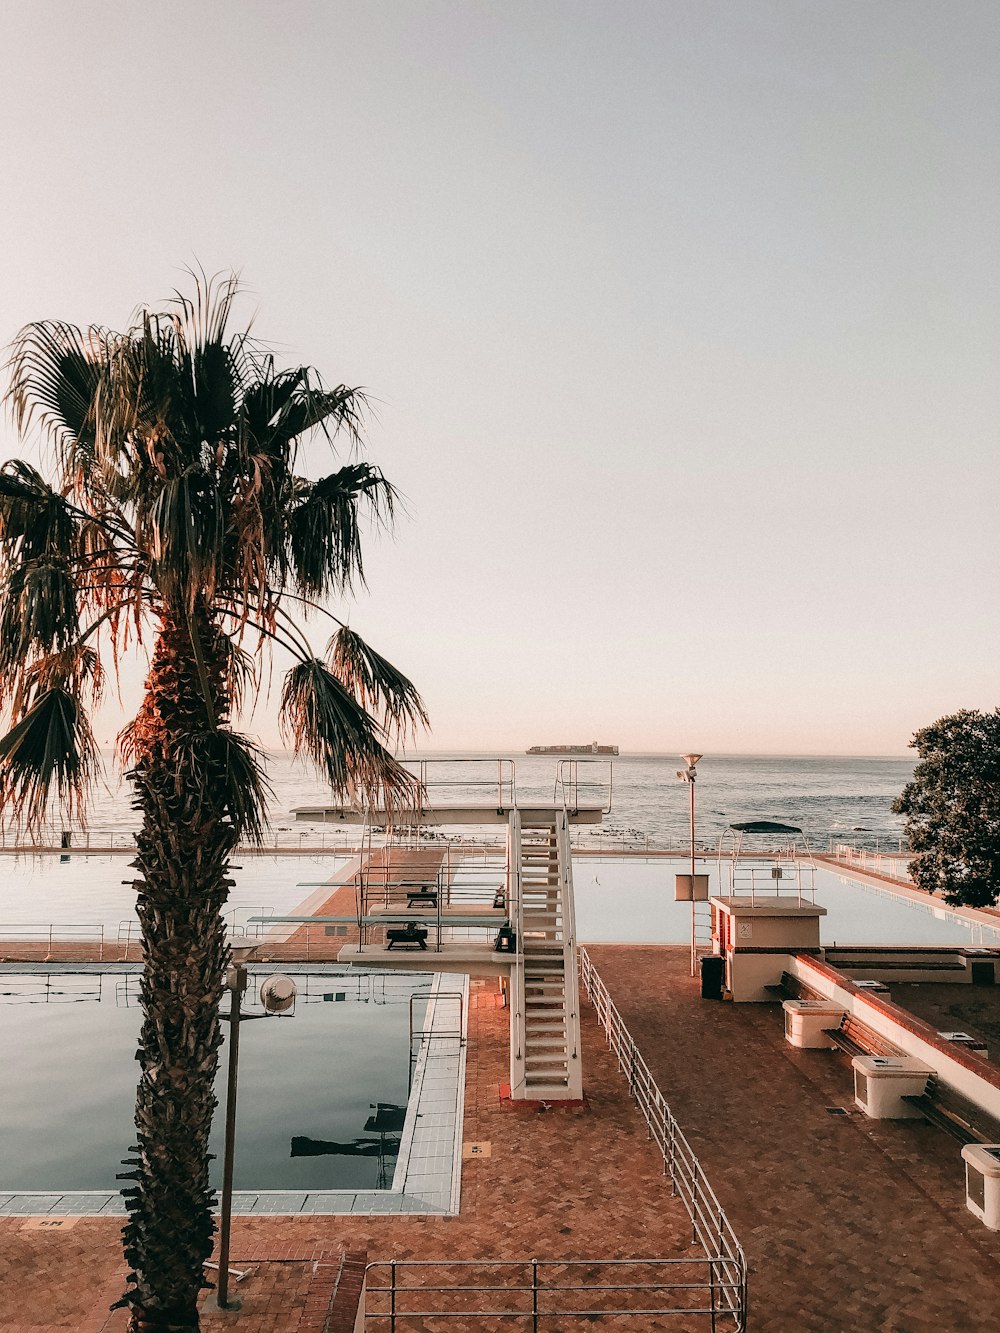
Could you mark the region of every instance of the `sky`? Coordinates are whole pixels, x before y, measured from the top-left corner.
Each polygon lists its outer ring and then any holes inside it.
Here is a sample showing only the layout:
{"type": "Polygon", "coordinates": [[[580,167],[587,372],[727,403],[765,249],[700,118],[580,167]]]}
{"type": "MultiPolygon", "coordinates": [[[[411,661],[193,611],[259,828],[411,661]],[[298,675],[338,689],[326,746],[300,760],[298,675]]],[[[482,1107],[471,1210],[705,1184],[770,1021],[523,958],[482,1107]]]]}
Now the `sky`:
{"type": "MultiPolygon", "coordinates": [[[[596,740],[640,752],[903,754],[914,729],[958,708],[997,705],[998,468],[1000,9],[993,1],[633,0],[357,0],[353,3],[37,3],[3,7],[0,121],[0,344],[30,320],[52,317],[124,327],[137,304],[167,299],[191,264],[243,274],[246,316],[287,362],[315,364],[327,380],[366,386],[377,406],[368,449],[408,502],[393,538],[372,538],[368,591],[349,608],[351,625],[417,682],[434,723],[423,749],[505,749],[596,740]]],[[[97,735],[109,740],[139,696],[142,665],[134,662],[97,735]]],[[[3,419],[0,456],[38,455],[3,419]]],[[[252,722],[266,744],[277,744],[274,704],[264,703],[252,722]]]]}

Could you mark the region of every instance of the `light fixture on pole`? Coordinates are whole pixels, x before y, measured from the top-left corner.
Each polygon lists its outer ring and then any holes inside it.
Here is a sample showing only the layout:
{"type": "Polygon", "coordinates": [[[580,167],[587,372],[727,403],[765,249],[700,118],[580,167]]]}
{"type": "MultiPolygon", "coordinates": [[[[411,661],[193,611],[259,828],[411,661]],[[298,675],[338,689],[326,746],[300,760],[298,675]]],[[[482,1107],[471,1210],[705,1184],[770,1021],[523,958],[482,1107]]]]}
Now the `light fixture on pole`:
{"type": "Polygon", "coordinates": [[[687,753],[680,756],[687,767],[676,772],[676,777],[688,784],[690,799],[689,809],[690,839],[690,875],[675,875],[675,900],[691,900],[691,938],[690,971],[692,976],[696,975],[697,959],[695,902],[708,900],[708,875],[696,875],[695,842],[695,786],[697,775],[697,764],[703,757],[700,753],[687,753]]]}
{"type": "Polygon", "coordinates": [[[239,1300],[230,1300],[228,1290],[230,1270],[229,1265],[232,1207],[238,1072],[239,1038],[241,1023],[271,1016],[293,1015],[296,987],[292,979],[277,973],[263,981],[259,997],[264,1013],[241,1013],[241,1002],[249,983],[247,964],[255,947],[231,948],[231,961],[225,975],[224,986],[230,996],[230,1012],[221,1016],[230,1026],[223,1179],[220,1207],[219,1277],[214,1306],[218,1310],[238,1310],[240,1305],[239,1300]]]}

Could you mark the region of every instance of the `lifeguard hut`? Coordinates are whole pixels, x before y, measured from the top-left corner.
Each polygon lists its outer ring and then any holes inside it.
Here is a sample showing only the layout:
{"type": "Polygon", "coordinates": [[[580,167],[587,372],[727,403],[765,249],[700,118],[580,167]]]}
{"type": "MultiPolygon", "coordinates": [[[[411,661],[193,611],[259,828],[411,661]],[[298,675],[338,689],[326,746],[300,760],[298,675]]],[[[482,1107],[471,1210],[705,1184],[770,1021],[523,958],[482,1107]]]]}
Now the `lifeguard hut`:
{"type": "Polygon", "coordinates": [[[789,824],[760,820],[730,824],[721,837],[718,858],[719,893],[711,898],[712,954],[721,961],[715,968],[719,978],[719,995],[740,1002],[772,1001],[767,987],[778,983],[791,955],[804,952],[820,953],[820,919],[827,911],[815,903],[815,871],[801,828],[789,824]]]}

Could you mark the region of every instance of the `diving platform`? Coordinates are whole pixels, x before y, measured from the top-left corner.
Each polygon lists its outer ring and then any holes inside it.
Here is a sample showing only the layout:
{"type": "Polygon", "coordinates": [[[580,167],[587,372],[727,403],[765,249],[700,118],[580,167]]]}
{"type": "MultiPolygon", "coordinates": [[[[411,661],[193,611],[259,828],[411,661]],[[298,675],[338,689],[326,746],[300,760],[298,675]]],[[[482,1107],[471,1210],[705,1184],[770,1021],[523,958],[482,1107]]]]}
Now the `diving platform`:
{"type": "Polygon", "coordinates": [[[468,803],[427,807],[404,811],[376,808],[363,809],[349,804],[294,807],[291,812],[298,822],[391,826],[396,825],[438,827],[457,825],[507,825],[512,810],[516,809],[527,826],[553,822],[557,816],[565,813],[570,825],[600,824],[607,810],[603,804],[581,804],[569,809],[561,804],[532,803],[509,806],[486,803],[468,803]]]}
{"type": "Polygon", "coordinates": [[[425,951],[412,948],[391,950],[380,944],[347,944],[339,951],[338,963],[408,972],[422,972],[458,974],[478,978],[510,977],[513,966],[523,963],[522,955],[497,952],[490,944],[467,940],[443,942],[438,948],[429,942],[425,951]]]}
{"type": "Polygon", "coordinates": [[[499,756],[496,760],[465,759],[413,760],[418,807],[406,809],[340,803],[295,807],[291,813],[298,823],[357,825],[363,828],[361,857],[340,872],[340,888],[323,901],[309,900],[295,916],[252,918],[250,924],[268,929],[274,939],[287,931],[346,936],[337,952],[338,962],[366,968],[438,972],[502,978],[510,1017],[510,1093],[512,1100],[579,1101],[583,1094],[579,1007],[579,984],[570,827],[601,824],[611,807],[611,765],[605,781],[588,778],[587,760],[561,760],[549,798],[533,773],[534,791],[518,791],[513,760],[499,756]],[[418,836],[424,829],[454,826],[501,826],[507,835],[503,842],[491,837],[482,846],[441,838],[427,846],[418,836]],[[341,915],[350,903],[354,915],[341,915]]]}

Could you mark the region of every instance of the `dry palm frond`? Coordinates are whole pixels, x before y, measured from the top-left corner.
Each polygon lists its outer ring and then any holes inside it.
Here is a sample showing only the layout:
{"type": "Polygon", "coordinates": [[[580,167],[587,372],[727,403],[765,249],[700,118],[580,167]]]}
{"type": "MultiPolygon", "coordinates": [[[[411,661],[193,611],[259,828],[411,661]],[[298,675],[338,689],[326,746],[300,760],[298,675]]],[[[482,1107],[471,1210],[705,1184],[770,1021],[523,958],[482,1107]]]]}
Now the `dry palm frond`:
{"type": "Polygon", "coordinates": [[[16,717],[23,716],[35,701],[52,689],[62,689],[76,700],[87,699],[92,708],[99,705],[103,696],[106,673],[96,650],[79,642],[59,652],[49,654],[27,665],[17,679],[13,701],[13,712],[16,717]]]}
{"type": "Polygon", "coordinates": [[[77,529],[77,523],[64,497],[53,490],[31,466],[20,460],[9,460],[0,470],[0,538],[6,543],[20,541],[22,557],[39,557],[49,554],[68,554],[73,547],[77,529]]]}
{"type": "Polygon", "coordinates": [[[260,845],[266,829],[266,807],[274,792],[264,774],[262,765],[263,753],[257,745],[246,737],[224,728],[204,730],[184,738],[172,753],[178,772],[187,772],[195,784],[209,781],[212,785],[212,802],[224,808],[238,838],[260,845]]]}

